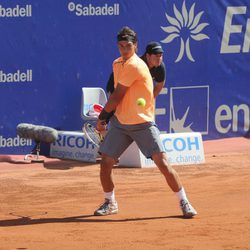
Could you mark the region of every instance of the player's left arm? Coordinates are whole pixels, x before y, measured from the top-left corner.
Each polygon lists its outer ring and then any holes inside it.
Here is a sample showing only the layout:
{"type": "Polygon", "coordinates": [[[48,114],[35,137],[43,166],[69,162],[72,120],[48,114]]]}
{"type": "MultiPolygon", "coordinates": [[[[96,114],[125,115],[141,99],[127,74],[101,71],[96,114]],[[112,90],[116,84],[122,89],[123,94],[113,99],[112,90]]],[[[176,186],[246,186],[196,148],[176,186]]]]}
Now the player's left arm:
{"type": "Polygon", "coordinates": [[[161,82],[156,82],[155,87],[154,85],[153,95],[154,93],[154,98],[155,98],[159,95],[165,84],[165,80],[161,82]]]}

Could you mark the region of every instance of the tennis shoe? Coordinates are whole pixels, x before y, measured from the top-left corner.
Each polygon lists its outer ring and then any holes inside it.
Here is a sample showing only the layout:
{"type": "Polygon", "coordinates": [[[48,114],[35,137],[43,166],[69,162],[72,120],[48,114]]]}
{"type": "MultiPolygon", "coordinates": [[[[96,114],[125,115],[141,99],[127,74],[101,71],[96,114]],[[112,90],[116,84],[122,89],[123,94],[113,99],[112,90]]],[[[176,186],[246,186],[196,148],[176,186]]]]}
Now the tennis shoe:
{"type": "Polygon", "coordinates": [[[94,215],[99,216],[109,215],[118,213],[118,205],[116,201],[110,202],[110,200],[109,199],[105,199],[104,203],[96,210],[94,211],[94,215]]]}
{"type": "Polygon", "coordinates": [[[180,202],[180,206],[182,210],[184,218],[191,218],[196,215],[197,215],[197,212],[187,200],[181,200],[180,202]]]}

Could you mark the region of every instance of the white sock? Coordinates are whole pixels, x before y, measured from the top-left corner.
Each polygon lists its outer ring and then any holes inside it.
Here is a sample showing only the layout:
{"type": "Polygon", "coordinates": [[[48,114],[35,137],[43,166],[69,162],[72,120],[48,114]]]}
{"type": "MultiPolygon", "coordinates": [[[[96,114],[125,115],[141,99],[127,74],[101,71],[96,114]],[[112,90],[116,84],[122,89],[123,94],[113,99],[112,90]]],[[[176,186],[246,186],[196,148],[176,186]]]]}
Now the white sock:
{"type": "Polygon", "coordinates": [[[177,196],[179,200],[179,201],[184,200],[188,201],[188,199],[185,191],[183,187],[180,189],[181,190],[175,193],[177,196]]]}
{"type": "Polygon", "coordinates": [[[114,190],[110,192],[104,192],[104,196],[106,200],[107,199],[111,201],[109,202],[114,202],[115,200],[115,194],[114,190]]]}

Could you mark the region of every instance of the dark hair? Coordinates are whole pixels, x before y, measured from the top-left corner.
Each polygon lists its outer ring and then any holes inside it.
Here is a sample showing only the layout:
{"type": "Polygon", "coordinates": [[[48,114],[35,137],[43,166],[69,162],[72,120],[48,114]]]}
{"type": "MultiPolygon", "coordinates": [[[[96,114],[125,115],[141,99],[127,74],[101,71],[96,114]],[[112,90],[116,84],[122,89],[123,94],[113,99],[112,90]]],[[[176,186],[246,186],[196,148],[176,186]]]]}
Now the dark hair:
{"type": "Polygon", "coordinates": [[[137,36],[136,32],[127,26],[124,27],[118,32],[117,37],[117,41],[125,41],[132,42],[134,45],[137,41],[137,36]]]}

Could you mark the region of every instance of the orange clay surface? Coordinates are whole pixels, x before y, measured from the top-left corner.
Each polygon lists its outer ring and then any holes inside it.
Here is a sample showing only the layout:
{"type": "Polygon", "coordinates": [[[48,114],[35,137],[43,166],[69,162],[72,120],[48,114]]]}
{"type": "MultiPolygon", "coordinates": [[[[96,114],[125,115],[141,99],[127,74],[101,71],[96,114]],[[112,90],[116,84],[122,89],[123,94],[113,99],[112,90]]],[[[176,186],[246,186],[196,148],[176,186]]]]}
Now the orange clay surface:
{"type": "Polygon", "coordinates": [[[114,168],[114,179],[116,186],[116,196],[120,209],[118,214],[104,217],[96,217],[92,215],[94,210],[103,200],[102,190],[99,180],[99,165],[66,160],[44,158],[46,163],[23,163],[23,156],[0,156],[0,250],[19,249],[43,249],[78,250],[105,249],[109,250],[136,249],[149,250],[170,249],[174,250],[181,249],[210,249],[241,250],[250,249],[250,139],[242,138],[231,138],[222,140],[208,141],[204,142],[206,163],[201,165],[175,166],[190,199],[199,214],[194,219],[183,219],[179,207],[176,196],[171,191],[157,168],[114,168]]]}

